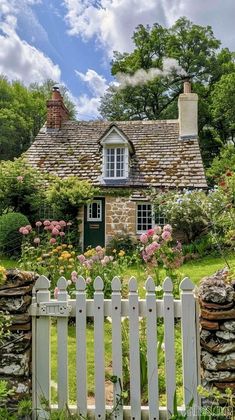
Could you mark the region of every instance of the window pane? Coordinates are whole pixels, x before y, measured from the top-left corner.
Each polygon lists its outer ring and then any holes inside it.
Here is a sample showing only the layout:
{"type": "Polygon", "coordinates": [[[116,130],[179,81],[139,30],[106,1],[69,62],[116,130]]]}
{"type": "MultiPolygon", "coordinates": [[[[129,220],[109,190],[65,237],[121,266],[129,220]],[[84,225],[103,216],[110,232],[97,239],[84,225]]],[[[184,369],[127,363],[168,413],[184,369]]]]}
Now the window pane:
{"type": "Polygon", "coordinates": [[[147,231],[147,230],[152,228],[152,208],[151,204],[138,204],[137,207],[137,231],[141,232],[142,231],[147,231]]]}

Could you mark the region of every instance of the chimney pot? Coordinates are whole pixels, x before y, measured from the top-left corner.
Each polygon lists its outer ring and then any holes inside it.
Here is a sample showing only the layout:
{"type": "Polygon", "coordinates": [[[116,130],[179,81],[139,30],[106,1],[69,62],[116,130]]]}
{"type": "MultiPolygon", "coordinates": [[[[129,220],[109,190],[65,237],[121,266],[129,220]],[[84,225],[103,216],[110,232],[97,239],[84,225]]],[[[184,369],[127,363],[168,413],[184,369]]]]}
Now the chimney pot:
{"type": "Polygon", "coordinates": [[[184,84],[184,94],[192,93],[191,92],[191,83],[189,79],[185,79],[184,84]]]}

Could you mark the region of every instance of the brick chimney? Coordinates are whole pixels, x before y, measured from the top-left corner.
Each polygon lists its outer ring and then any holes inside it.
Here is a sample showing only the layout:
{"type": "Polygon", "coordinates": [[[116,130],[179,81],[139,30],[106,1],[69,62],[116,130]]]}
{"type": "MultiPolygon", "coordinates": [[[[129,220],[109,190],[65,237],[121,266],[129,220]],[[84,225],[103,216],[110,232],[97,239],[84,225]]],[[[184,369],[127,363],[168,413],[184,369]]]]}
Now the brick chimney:
{"type": "Polygon", "coordinates": [[[179,95],[178,103],[179,117],[179,135],[181,139],[193,138],[198,138],[198,95],[191,92],[191,84],[189,79],[184,79],[184,92],[179,95]]]}
{"type": "Polygon", "coordinates": [[[60,93],[59,87],[55,86],[52,89],[52,95],[51,99],[47,101],[47,129],[58,130],[61,128],[62,122],[68,120],[69,118],[69,112],[65,105],[64,106],[63,98],[60,93]]]}

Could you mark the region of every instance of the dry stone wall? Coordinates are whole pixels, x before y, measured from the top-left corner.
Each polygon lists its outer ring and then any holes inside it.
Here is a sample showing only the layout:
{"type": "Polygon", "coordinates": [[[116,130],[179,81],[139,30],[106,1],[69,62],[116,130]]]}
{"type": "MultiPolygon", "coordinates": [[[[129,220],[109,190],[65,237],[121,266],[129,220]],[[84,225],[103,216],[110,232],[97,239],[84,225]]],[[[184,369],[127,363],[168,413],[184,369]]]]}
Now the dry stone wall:
{"type": "Polygon", "coordinates": [[[200,307],[200,324],[201,328],[200,332],[201,348],[202,384],[206,389],[214,387],[218,388],[221,392],[230,387],[235,392],[235,282],[228,282],[228,270],[221,270],[214,275],[201,281],[198,292],[200,307]]]}
{"type": "Polygon", "coordinates": [[[7,270],[7,280],[4,285],[0,286],[0,312],[9,318],[9,335],[0,344],[0,380],[4,380],[8,382],[9,386],[14,392],[10,398],[8,406],[14,407],[20,399],[27,398],[31,396],[31,344],[32,340],[31,319],[28,311],[32,298],[32,289],[37,278],[33,273],[16,270],[7,270]]]}

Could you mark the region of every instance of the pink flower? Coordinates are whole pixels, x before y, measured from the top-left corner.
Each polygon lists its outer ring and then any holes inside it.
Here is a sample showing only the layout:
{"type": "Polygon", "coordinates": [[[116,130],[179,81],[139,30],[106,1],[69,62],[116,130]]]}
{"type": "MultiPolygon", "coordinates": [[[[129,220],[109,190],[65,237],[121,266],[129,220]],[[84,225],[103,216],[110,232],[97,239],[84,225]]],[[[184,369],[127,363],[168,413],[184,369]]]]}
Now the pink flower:
{"type": "Polygon", "coordinates": [[[88,284],[90,284],[92,280],[91,279],[90,277],[87,277],[86,282],[88,284]]]}
{"type": "Polygon", "coordinates": [[[106,264],[110,262],[109,256],[106,255],[104,258],[104,260],[106,264]]]}
{"type": "Polygon", "coordinates": [[[38,221],[35,223],[36,227],[41,227],[42,226],[42,222],[40,221],[38,221]]]}
{"type": "Polygon", "coordinates": [[[36,244],[40,244],[40,238],[36,237],[34,240],[35,245],[36,244]]]}
{"type": "Polygon", "coordinates": [[[71,274],[71,278],[72,282],[74,282],[75,283],[78,277],[76,270],[75,272],[74,270],[71,274]]]}
{"type": "Polygon", "coordinates": [[[61,237],[65,236],[65,234],[62,230],[62,232],[59,232],[59,234],[61,237]]]}
{"type": "Polygon", "coordinates": [[[43,223],[44,226],[48,226],[52,223],[48,220],[45,220],[43,223]]]}
{"type": "Polygon", "coordinates": [[[81,264],[83,264],[86,260],[85,256],[82,254],[76,257],[78,258],[78,259],[81,264]]]}
{"type": "Polygon", "coordinates": [[[19,230],[20,233],[23,233],[23,231],[25,228],[24,227],[20,227],[19,230]]]}
{"type": "Polygon", "coordinates": [[[49,242],[51,243],[49,244],[55,244],[56,243],[56,239],[55,238],[51,238],[49,242]]]}
{"type": "Polygon", "coordinates": [[[172,229],[171,225],[168,224],[163,227],[163,231],[170,231],[168,232],[172,233],[172,229]]]}
{"type": "Polygon", "coordinates": [[[153,243],[152,241],[151,247],[154,251],[159,249],[160,248],[160,244],[155,241],[153,243]]]}
{"type": "Polygon", "coordinates": [[[164,241],[168,241],[172,239],[171,236],[171,232],[168,230],[164,230],[161,236],[164,241]]]}
{"type": "Polygon", "coordinates": [[[148,241],[148,236],[146,234],[142,234],[140,237],[140,239],[141,243],[146,244],[148,241]]]}
{"type": "Polygon", "coordinates": [[[149,237],[154,235],[155,231],[154,233],[154,229],[149,229],[147,232],[147,236],[149,237]]]}
{"type": "Polygon", "coordinates": [[[159,239],[159,235],[154,234],[152,238],[154,242],[155,241],[158,241],[159,239]]]}
{"type": "Polygon", "coordinates": [[[97,251],[95,252],[103,252],[103,250],[101,246],[96,246],[95,250],[97,251]]]}
{"type": "Polygon", "coordinates": [[[30,232],[32,231],[32,226],[30,225],[26,225],[25,228],[26,229],[30,232]]]}
{"type": "Polygon", "coordinates": [[[46,230],[50,230],[50,227],[49,226],[45,226],[44,229],[44,230],[48,231],[46,230]]]}
{"type": "Polygon", "coordinates": [[[59,231],[58,229],[54,228],[52,230],[52,235],[57,236],[58,236],[60,232],[59,231]]]}
{"type": "Polygon", "coordinates": [[[58,230],[61,230],[61,226],[58,224],[54,227],[58,230]]]}
{"type": "Polygon", "coordinates": [[[54,292],[54,298],[57,299],[58,297],[59,288],[57,287],[55,287],[54,292]]]}
{"type": "Polygon", "coordinates": [[[21,233],[24,235],[28,235],[30,233],[28,229],[24,228],[21,233]]]}
{"type": "Polygon", "coordinates": [[[63,220],[59,221],[58,223],[61,227],[65,227],[66,226],[66,222],[63,220]]]}
{"type": "Polygon", "coordinates": [[[155,226],[154,229],[154,231],[156,235],[160,235],[162,231],[162,228],[159,226],[155,226]]]}

